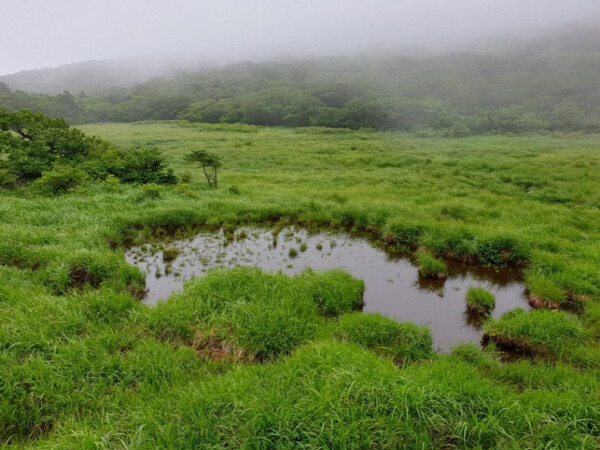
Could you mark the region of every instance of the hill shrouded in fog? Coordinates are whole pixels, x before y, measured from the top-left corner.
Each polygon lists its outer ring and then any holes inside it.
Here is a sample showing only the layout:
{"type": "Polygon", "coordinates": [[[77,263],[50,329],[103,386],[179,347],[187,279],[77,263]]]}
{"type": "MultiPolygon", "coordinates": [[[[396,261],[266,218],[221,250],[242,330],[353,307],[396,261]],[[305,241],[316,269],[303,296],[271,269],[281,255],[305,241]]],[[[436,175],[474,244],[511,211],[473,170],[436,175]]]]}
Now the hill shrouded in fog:
{"type": "Polygon", "coordinates": [[[13,74],[0,76],[0,80],[12,89],[32,93],[58,94],[67,91],[77,93],[84,92],[89,95],[98,94],[112,87],[130,87],[156,76],[171,77],[184,71],[196,70],[202,68],[201,64],[189,61],[145,58],[122,58],[97,61],[88,61],[70,64],[53,68],[21,71],[13,74]]]}
{"type": "Polygon", "coordinates": [[[59,95],[29,94],[18,92],[7,77],[0,78],[6,85],[0,95],[0,106],[10,110],[26,108],[63,116],[73,123],[92,122],[123,122],[184,119],[201,122],[223,122],[278,126],[315,126],[411,130],[436,129],[458,136],[490,132],[522,132],[547,130],[600,132],[600,32],[590,27],[559,28],[548,35],[504,42],[492,52],[481,46],[468,52],[408,54],[380,51],[369,55],[253,63],[245,62],[224,67],[183,72],[180,66],[147,65],[145,75],[162,75],[134,84],[144,71],[127,70],[115,62],[85,63],[37,72],[36,78],[28,72],[12,76],[12,82],[39,84],[37,90],[63,90],[59,95]]]}

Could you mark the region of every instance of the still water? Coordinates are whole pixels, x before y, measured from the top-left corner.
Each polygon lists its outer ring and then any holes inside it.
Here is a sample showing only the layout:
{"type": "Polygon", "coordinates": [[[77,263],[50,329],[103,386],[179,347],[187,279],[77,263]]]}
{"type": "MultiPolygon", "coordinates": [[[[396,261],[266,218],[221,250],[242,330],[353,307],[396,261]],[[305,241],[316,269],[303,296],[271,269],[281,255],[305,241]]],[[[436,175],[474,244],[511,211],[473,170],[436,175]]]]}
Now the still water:
{"type": "Polygon", "coordinates": [[[144,301],[151,304],[166,298],[173,292],[182,290],[184,281],[193,277],[201,276],[213,267],[251,266],[274,272],[279,270],[289,275],[300,274],[307,266],[317,270],[341,268],[365,282],[364,311],[377,312],[400,321],[409,321],[429,327],[433,336],[435,349],[440,352],[447,352],[455,345],[462,342],[479,343],[482,335],[481,324],[466,313],[465,294],[470,286],[484,287],[496,295],[496,306],[492,316],[498,317],[506,311],[518,307],[530,309],[524,292],[525,286],[516,270],[450,263],[448,279],[439,281],[422,280],[418,275],[417,268],[408,258],[393,256],[371,245],[366,239],[345,234],[310,233],[305,230],[288,228],[274,236],[272,230],[252,228],[241,228],[236,231],[234,240],[228,240],[224,233],[201,233],[192,238],[169,242],[168,247],[176,247],[181,253],[170,264],[164,261],[163,252],[148,245],[129,249],[126,255],[127,262],[138,267],[147,273],[146,284],[148,291],[144,301]],[[297,251],[297,256],[290,255],[291,248],[297,251]]]}

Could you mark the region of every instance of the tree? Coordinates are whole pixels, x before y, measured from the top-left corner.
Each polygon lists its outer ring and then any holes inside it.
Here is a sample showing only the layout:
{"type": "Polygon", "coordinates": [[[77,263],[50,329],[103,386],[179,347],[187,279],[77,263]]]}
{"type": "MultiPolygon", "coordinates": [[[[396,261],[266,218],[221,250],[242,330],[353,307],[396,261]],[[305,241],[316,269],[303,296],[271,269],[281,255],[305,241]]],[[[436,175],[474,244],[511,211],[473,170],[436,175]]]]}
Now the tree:
{"type": "Polygon", "coordinates": [[[53,118],[43,114],[26,111],[7,112],[0,107],[0,187],[11,187],[40,179],[37,185],[55,193],[63,192],[81,183],[86,179],[103,180],[110,175],[114,176],[127,183],[147,183],[175,184],[177,179],[156,148],[118,149],[112,144],[99,138],[86,136],[83,132],[70,126],[61,118],[53,118]]]}
{"type": "Polygon", "coordinates": [[[57,162],[66,162],[75,165],[84,161],[91,149],[97,144],[98,140],[84,135],[80,130],[69,127],[62,118],[52,118],[43,114],[25,110],[14,112],[0,112],[0,148],[8,154],[8,158],[0,163],[5,168],[10,170],[18,179],[30,181],[41,177],[43,172],[50,169],[57,162]]]}
{"type": "Polygon", "coordinates": [[[218,187],[218,169],[222,166],[219,155],[207,152],[204,150],[196,150],[186,155],[184,158],[187,162],[199,164],[202,168],[205,176],[210,187],[218,187]]]}

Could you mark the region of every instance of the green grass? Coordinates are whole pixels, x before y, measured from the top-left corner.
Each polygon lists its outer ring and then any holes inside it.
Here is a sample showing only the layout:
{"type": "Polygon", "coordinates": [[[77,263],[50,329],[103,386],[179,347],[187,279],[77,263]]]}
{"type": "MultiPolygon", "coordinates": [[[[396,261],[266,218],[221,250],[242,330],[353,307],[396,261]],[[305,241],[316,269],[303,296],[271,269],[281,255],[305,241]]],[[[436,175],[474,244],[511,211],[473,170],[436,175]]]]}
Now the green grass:
{"type": "Polygon", "coordinates": [[[426,327],[408,323],[400,323],[375,313],[348,313],[340,316],[334,335],[341,340],[358,344],[377,353],[391,356],[399,363],[433,356],[431,332],[426,327]]]}
{"type": "Polygon", "coordinates": [[[166,262],[171,262],[175,260],[179,255],[180,254],[180,250],[176,247],[171,246],[164,249],[163,250],[163,260],[166,262]]]}
{"type": "Polygon", "coordinates": [[[566,301],[566,293],[556,283],[544,275],[534,273],[527,276],[527,283],[529,294],[530,303],[537,307],[542,306],[547,306],[555,308],[560,308],[566,301]]]}
{"type": "Polygon", "coordinates": [[[355,279],[343,271],[335,269],[319,273],[309,270],[303,273],[302,278],[307,282],[310,287],[314,303],[315,303],[320,314],[327,316],[337,316],[349,312],[363,308],[363,303],[364,281],[355,279]]]}
{"type": "Polygon", "coordinates": [[[419,268],[419,275],[425,278],[435,279],[446,278],[447,274],[447,269],[446,264],[442,261],[436,258],[430,254],[425,252],[419,252],[417,255],[417,261],[419,268]]]}
{"type": "Polygon", "coordinates": [[[113,182],[84,185],[65,195],[44,196],[29,189],[0,192],[0,443],[24,447],[81,448],[299,447],[310,448],[597,448],[600,431],[599,341],[600,337],[600,194],[598,136],[483,137],[460,139],[426,138],[400,133],[343,132],[214,126],[183,126],[167,123],[89,125],[81,128],[123,145],[156,145],[179,174],[191,171],[188,184],[146,190],[113,182]],[[291,277],[248,270],[219,271],[188,283],[184,291],[151,308],[133,297],[144,288],[142,274],[124,263],[124,244],[159,241],[202,228],[235,227],[241,223],[355,230],[399,250],[420,250],[437,256],[493,265],[529,266],[526,278],[530,291],[551,298],[578,298],[582,306],[575,314],[551,310],[514,311],[485,325],[491,343],[484,350],[464,345],[448,355],[426,356],[426,332],[387,320],[351,312],[362,304],[362,283],[339,270],[291,277]],[[208,189],[201,174],[186,165],[182,156],[199,147],[223,157],[219,189],[208,189]],[[495,354],[501,345],[514,345],[534,355],[533,361],[502,362],[495,354]],[[396,366],[381,348],[394,348],[394,336],[403,336],[408,365],[396,366]],[[336,339],[336,326],[345,322],[364,331],[336,339]]]}
{"type": "Polygon", "coordinates": [[[488,314],[494,309],[495,305],[495,296],[491,293],[483,288],[477,287],[470,287],[466,294],[467,309],[472,312],[480,314],[488,314]]]}
{"type": "MultiPolygon", "coordinates": [[[[517,351],[553,358],[568,360],[580,357],[580,351],[587,343],[593,346],[591,333],[576,316],[561,311],[543,310],[534,310],[527,312],[518,308],[507,312],[500,319],[487,322],[484,331],[491,341],[503,346],[517,351]]],[[[596,367],[600,366],[600,353],[596,349],[588,354],[591,359],[582,362],[596,367]]]]}

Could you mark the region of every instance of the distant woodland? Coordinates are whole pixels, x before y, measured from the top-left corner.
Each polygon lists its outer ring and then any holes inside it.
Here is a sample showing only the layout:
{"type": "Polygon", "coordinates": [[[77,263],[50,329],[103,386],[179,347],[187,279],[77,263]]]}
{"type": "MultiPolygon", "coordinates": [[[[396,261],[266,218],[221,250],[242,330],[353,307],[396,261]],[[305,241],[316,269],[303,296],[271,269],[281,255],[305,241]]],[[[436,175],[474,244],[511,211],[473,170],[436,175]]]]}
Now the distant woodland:
{"type": "MultiPolygon", "coordinates": [[[[400,56],[388,55],[327,58],[288,62],[239,63],[222,68],[183,73],[169,78],[156,77],[129,87],[105,87],[93,93],[69,89],[57,94],[28,93],[14,89],[6,82],[0,81],[0,106],[9,111],[27,109],[65,118],[71,124],[95,122],[130,122],[148,120],[184,120],[214,123],[244,123],[256,125],[295,127],[316,126],[389,130],[436,130],[455,137],[489,133],[567,132],[571,131],[600,132],[600,33],[589,30],[538,41],[500,52],[400,56]]],[[[80,85],[73,79],[72,87],[80,85]]]]}

